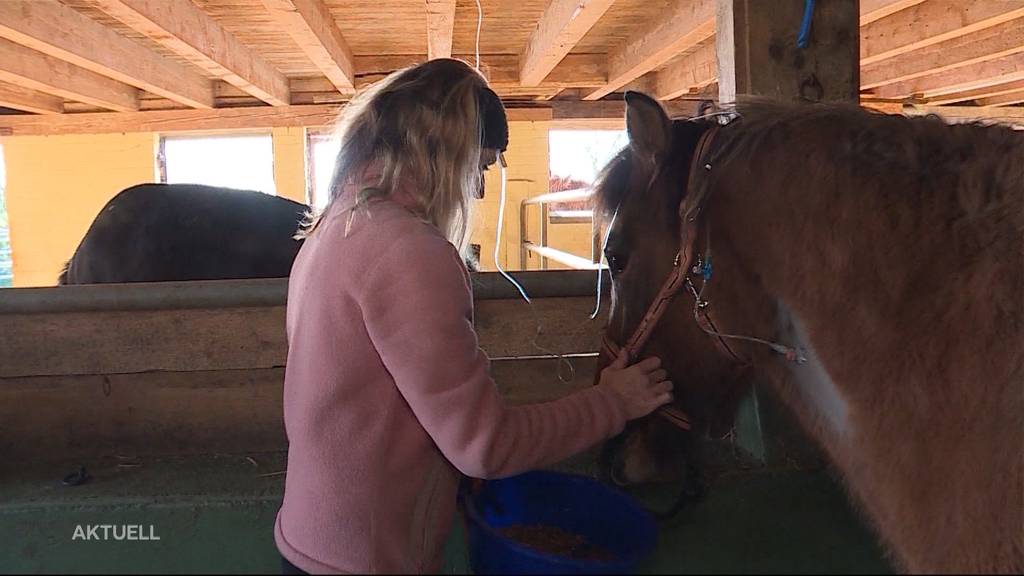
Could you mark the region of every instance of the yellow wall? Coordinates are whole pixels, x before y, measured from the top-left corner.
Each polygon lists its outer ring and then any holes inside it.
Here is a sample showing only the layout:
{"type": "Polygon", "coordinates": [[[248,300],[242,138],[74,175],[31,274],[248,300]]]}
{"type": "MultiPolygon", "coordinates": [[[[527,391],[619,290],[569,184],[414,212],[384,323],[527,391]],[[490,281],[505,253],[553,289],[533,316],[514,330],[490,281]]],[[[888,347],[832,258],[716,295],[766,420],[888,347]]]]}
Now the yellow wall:
{"type": "MultiPolygon", "coordinates": [[[[509,149],[504,153],[508,164],[507,173],[507,189],[500,261],[503,268],[514,270],[521,269],[519,250],[520,234],[518,225],[520,204],[523,199],[548,192],[549,171],[548,136],[549,122],[510,122],[509,149]]],[[[488,171],[485,181],[485,198],[476,203],[471,241],[481,245],[481,270],[495,270],[494,251],[501,187],[500,168],[496,165],[488,171]]]]}
{"type": "Polygon", "coordinates": [[[2,140],[6,165],[6,194],[13,264],[14,287],[54,285],[65,262],[72,254],[97,213],[114,194],[131,185],[155,180],[155,155],[156,139],[152,133],[127,134],[7,137],[2,140]]]}
{"type": "Polygon", "coordinates": [[[307,195],[306,170],[306,130],[301,127],[281,127],[273,129],[272,134],[274,161],[274,173],[275,183],[278,195],[304,204],[308,203],[307,195]]]}
{"type": "MultiPolygon", "coordinates": [[[[5,137],[1,141],[4,148],[7,172],[6,200],[9,214],[15,286],[43,286],[55,284],[57,276],[103,205],[119,191],[134,184],[157,181],[155,155],[159,135],[152,133],[131,133],[127,134],[5,137]]],[[[505,155],[509,164],[504,229],[500,259],[507,270],[521,270],[520,255],[519,206],[523,199],[548,192],[549,164],[547,122],[510,122],[510,147],[505,155]]],[[[306,131],[302,128],[274,128],[273,133],[275,183],[279,195],[306,203],[306,131]]],[[[495,270],[493,255],[500,194],[500,171],[496,166],[487,173],[485,198],[476,203],[470,241],[481,245],[481,268],[495,270]]],[[[553,224],[549,226],[549,245],[585,257],[590,255],[589,225],[553,224]]],[[[534,206],[528,219],[528,237],[537,243],[540,233],[534,206]]],[[[529,255],[525,268],[540,269],[539,256],[529,255]]],[[[556,262],[550,262],[549,268],[562,268],[556,262]]]]}

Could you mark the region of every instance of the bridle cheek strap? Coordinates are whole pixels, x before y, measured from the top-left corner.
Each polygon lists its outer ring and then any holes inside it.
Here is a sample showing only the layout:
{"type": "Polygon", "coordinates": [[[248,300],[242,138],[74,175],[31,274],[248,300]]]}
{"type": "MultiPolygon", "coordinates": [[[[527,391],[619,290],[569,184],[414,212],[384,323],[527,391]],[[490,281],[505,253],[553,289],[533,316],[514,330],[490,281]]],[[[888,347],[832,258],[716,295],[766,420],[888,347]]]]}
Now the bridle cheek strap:
{"type": "MultiPolygon", "coordinates": [[[[693,156],[687,186],[687,196],[679,207],[680,229],[680,248],[673,265],[673,271],[664,283],[636,329],[624,347],[620,347],[605,334],[602,340],[602,353],[613,360],[623,353],[628,355],[629,364],[635,361],[674,298],[684,289],[694,256],[696,234],[691,234],[691,223],[700,209],[704,196],[704,189],[695,187],[696,175],[700,170],[702,161],[718,129],[715,125],[701,135],[693,156]]],[[[658,414],[680,429],[690,430],[692,426],[691,420],[686,413],[672,405],[665,405],[658,409],[658,414]]],[[[697,320],[701,327],[716,331],[708,311],[701,308],[697,302],[697,320]]],[[[721,337],[715,337],[714,342],[721,352],[739,363],[744,363],[721,337]]]]}

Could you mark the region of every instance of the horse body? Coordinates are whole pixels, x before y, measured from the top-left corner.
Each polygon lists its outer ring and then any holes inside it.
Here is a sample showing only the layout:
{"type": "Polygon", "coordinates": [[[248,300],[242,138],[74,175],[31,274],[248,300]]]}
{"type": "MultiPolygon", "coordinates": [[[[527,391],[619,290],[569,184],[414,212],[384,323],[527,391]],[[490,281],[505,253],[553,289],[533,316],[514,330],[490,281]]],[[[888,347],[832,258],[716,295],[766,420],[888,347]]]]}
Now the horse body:
{"type": "MultiPolygon", "coordinates": [[[[1019,572],[1024,569],[1024,191],[1024,138],[1008,129],[945,125],[937,120],[888,117],[837,106],[806,107],[754,104],[740,108],[741,119],[723,129],[698,181],[709,188],[697,222],[699,254],[713,253],[714,270],[705,292],[720,332],[761,337],[804,349],[805,364],[791,363],[762,345],[730,341],[750,362],[754,378],[773,385],[807,431],[821,444],[903,568],[915,572],[1019,572]]],[[[609,238],[610,261],[628,259],[614,274],[615,299],[608,334],[622,343],[636,324],[679,249],[679,218],[672,213],[682,197],[696,138],[710,123],[670,123],[656,103],[634,95],[627,104],[631,144],[598,190],[606,208],[619,210],[609,238]]],[[[677,401],[699,421],[709,422],[728,394],[736,366],[717,352],[694,321],[694,298],[682,293],[653,334],[646,351],[662,358],[677,384],[677,401]]],[[[622,475],[637,482],[651,472],[650,455],[625,454],[622,475]]]]}
{"type": "Polygon", "coordinates": [[[124,189],[107,203],[91,225],[59,279],[59,284],[77,284],[287,277],[302,242],[294,238],[309,208],[297,202],[256,192],[189,184],[143,184],[124,189]]]}

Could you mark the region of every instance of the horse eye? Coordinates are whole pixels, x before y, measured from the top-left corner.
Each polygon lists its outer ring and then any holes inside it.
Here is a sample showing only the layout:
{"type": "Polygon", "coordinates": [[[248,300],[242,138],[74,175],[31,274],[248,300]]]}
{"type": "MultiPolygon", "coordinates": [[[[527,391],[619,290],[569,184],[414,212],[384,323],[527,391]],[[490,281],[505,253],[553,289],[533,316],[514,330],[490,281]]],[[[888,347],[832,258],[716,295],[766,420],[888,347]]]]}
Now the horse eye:
{"type": "Polygon", "coordinates": [[[605,251],[605,257],[608,263],[609,268],[613,274],[617,274],[623,272],[626,266],[626,258],[609,250],[605,251]]]}

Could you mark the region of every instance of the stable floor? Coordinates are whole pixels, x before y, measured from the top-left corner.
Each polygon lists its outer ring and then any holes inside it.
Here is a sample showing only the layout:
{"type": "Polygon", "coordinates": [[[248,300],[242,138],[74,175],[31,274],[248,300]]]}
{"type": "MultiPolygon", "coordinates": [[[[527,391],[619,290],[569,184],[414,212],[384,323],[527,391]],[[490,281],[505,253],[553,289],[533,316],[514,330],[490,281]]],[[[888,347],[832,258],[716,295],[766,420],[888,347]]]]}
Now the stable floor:
{"type": "MultiPolygon", "coordinates": [[[[74,464],[0,472],[0,572],[55,573],[109,572],[114,573],[279,573],[278,559],[271,531],[283,487],[283,453],[134,459],[126,457],[86,465],[94,479],[82,486],[64,487],[60,479],[77,468],[74,464]],[[78,524],[150,524],[160,541],[122,542],[87,542],[71,540],[78,524]]],[[[891,573],[873,537],[851,509],[846,496],[825,469],[804,470],[758,467],[724,476],[714,483],[706,499],[663,526],[657,551],[643,569],[643,573],[891,573]]],[[[448,543],[446,573],[470,573],[459,526],[448,543]]],[[[669,490],[638,490],[635,494],[651,507],[665,508],[674,494],[669,490]]],[[[576,462],[559,468],[584,472],[588,466],[576,462]]]]}

